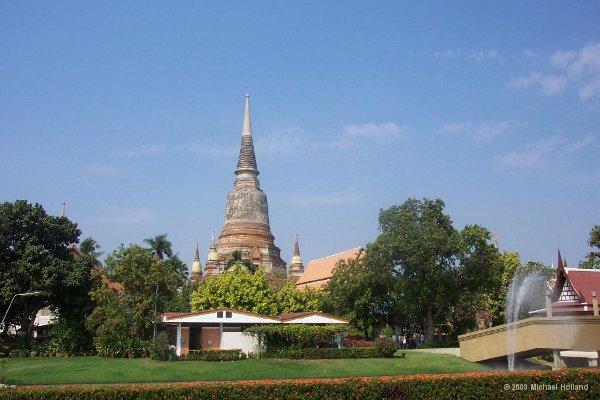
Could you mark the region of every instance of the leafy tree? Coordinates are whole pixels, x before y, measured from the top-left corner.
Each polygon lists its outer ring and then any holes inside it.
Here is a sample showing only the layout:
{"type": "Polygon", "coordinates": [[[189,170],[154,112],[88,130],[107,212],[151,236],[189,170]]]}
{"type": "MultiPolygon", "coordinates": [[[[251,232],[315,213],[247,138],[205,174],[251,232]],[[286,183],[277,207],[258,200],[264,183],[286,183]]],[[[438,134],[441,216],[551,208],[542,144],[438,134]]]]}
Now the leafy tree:
{"type": "Polygon", "coordinates": [[[467,225],[460,232],[459,250],[453,278],[457,295],[456,303],[452,305],[451,312],[445,317],[453,320],[455,326],[464,326],[464,320],[473,321],[477,312],[489,311],[496,293],[502,292],[502,279],[504,267],[497,249],[491,242],[491,234],[487,229],[478,225],[467,225]]]}
{"type": "Polygon", "coordinates": [[[158,313],[165,311],[166,305],[176,297],[178,290],[183,284],[182,269],[186,266],[176,256],[164,261],[138,245],[130,245],[126,247],[122,246],[106,258],[106,269],[99,271],[113,282],[117,282],[122,286],[122,290],[114,290],[104,284],[91,292],[92,298],[96,303],[96,307],[87,320],[87,327],[96,334],[94,341],[97,349],[102,348],[107,349],[105,354],[113,354],[118,351],[123,351],[122,347],[113,348],[115,343],[119,343],[123,346],[130,346],[138,341],[149,339],[152,335],[154,325],[158,317],[158,313]]]}
{"type": "Polygon", "coordinates": [[[154,237],[145,239],[144,242],[150,246],[149,250],[150,250],[152,254],[159,258],[160,260],[164,260],[165,256],[170,257],[174,255],[171,242],[167,238],[167,234],[162,234],[154,237]]]}
{"type": "Polygon", "coordinates": [[[336,264],[331,278],[323,289],[324,293],[322,310],[351,319],[355,326],[363,331],[365,336],[368,336],[369,328],[376,324],[378,316],[384,315],[390,302],[393,302],[394,294],[390,294],[393,283],[388,271],[380,268],[380,264],[371,261],[376,258],[377,252],[375,247],[367,248],[367,254],[371,254],[368,260],[361,258],[357,259],[341,260],[336,264]]]}
{"type": "Polygon", "coordinates": [[[101,247],[97,242],[96,240],[90,237],[87,237],[80,242],[79,248],[82,253],[91,255],[96,259],[104,253],[98,251],[101,247]]]}
{"type": "Polygon", "coordinates": [[[500,253],[498,262],[501,273],[499,284],[497,288],[488,291],[488,299],[486,307],[491,313],[492,319],[494,325],[502,324],[505,320],[505,312],[506,298],[509,287],[514,276],[521,267],[519,252],[509,252],[505,251],[500,253]]]}
{"type": "Polygon", "coordinates": [[[171,299],[166,302],[165,307],[165,311],[170,312],[191,312],[191,296],[193,292],[197,289],[199,285],[196,280],[186,280],[183,285],[176,292],[171,299]]]}
{"type": "Polygon", "coordinates": [[[600,225],[595,225],[590,232],[588,243],[592,249],[587,255],[587,259],[580,262],[579,267],[582,268],[595,269],[600,268],[600,225]]]}
{"type": "MultiPolygon", "coordinates": [[[[10,310],[3,331],[10,325],[20,325],[20,329],[30,335],[37,312],[47,306],[54,306],[67,315],[68,311],[67,303],[80,303],[82,294],[77,285],[86,285],[88,268],[75,262],[68,246],[77,242],[80,235],[77,225],[66,218],[47,215],[42,206],[38,204],[33,205],[24,200],[18,200],[13,203],[7,202],[0,204],[0,309],[6,310],[14,294],[40,291],[37,296],[18,296],[10,310]]],[[[88,297],[86,292],[83,296],[88,297]]]]}
{"type": "Polygon", "coordinates": [[[498,283],[502,274],[496,249],[491,245],[489,230],[476,225],[467,225],[461,232],[455,229],[450,217],[444,213],[445,204],[441,199],[431,200],[409,199],[400,206],[394,206],[380,211],[379,220],[381,233],[373,245],[368,246],[366,257],[394,278],[395,302],[406,312],[411,319],[420,323],[424,328],[426,342],[430,343],[433,339],[434,323],[471,312],[485,304],[485,296],[480,296],[498,283]]]}
{"type": "Polygon", "coordinates": [[[238,266],[229,273],[207,278],[192,294],[191,299],[191,307],[193,312],[218,308],[230,308],[243,311],[272,315],[277,315],[278,309],[275,299],[275,291],[268,283],[263,269],[259,267],[254,274],[244,268],[238,266]]]}
{"type": "Polygon", "coordinates": [[[321,305],[322,293],[313,288],[307,288],[303,290],[299,290],[295,285],[294,280],[288,279],[280,290],[276,292],[275,299],[276,303],[278,306],[278,312],[281,314],[308,311],[320,311],[321,305]]]}
{"type": "Polygon", "coordinates": [[[395,273],[400,279],[400,288],[405,309],[425,326],[426,342],[432,342],[434,322],[450,305],[454,305],[458,296],[455,275],[455,267],[460,249],[460,234],[453,228],[451,218],[443,213],[444,205],[443,200],[422,200],[410,199],[399,206],[393,206],[380,212],[379,220],[381,233],[375,242],[388,253],[386,258],[390,261],[395,273]]]}

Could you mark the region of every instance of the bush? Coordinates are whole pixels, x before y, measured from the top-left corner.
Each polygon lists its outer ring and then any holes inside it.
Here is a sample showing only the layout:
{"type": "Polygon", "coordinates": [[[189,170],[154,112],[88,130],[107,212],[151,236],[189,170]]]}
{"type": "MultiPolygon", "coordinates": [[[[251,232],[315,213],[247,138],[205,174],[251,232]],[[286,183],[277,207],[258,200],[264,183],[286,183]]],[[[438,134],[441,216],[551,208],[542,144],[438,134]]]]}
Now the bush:
{"type": "Polygon", "coordinates": [[[336,336],[343,338],[356,334],[355,330],[351,327],[344,325],[325,325],[321,326],[298,324],[283,324],[279,325],[259,325],[251,327],[245,330],[244,334],[255,337],[261,345],[265,346],[268,350],[285,349],[299,349],[323,347],[332,342],[336,336]]]}
{"type": "Polygon", "coordinates": [[[149,355],[151,359],[161,361],[168,361],[171,354],[171,348],[170,350],[168,335],[164,332],[159,332],[155,337],[152,342],[150,348],[149,355]]]}
{"type": "Polygon", "coordinates": [[[342,345],[346,347],[374,347],[374,341],[370,340],[362,339],[346,339],[342,341],[342,345]]]}
{"type": "Polygon", "coordinates": [[[10,351],[10,357],[28,357],[29,355],[29,351],[25,349],[14,349],[10,351]]]}
{"type": "Polygon", "coordinates": [[[503,372],[432,375],[415,375],[399,377],[288,380],[202,383],[162,385],[129,385],[65,387],[27,387],[0,390],[0,400],[40,400],[95,399],[99,400],[126,399],[184,399],[188,398],[246,400],[271,398],[276,399],[296,400],[309,398],[334,400],[339,399],[359,399],[363,400],[396,399],[542,399],[556,400],[566,398],[577,399],[586,399],[597,398],[597,392],[600,385],[600,371],[589,369],[573,369],[556,371],[507,373],[503,372]]]}
{"type": "Polygon", "coordinates": [[[246,359],[246,354],[239,349],[232,349],[230,350],[200,350],[195,353],[188,354],[179,358],[184,361],[235,361],[239,360],[246,359]]]}
{"type": "Polygon", "coordinates": [[[383,358],[391,358],[397,350],[396,344],[391,338],[387,337],[383,337],[375,340],[375,347],[383,358]]]}
{"type": "Polygon", "coordinates": [[[373,347],[347,347],[343,348],[323,348],[301,349],[284,349],[267,351],[262,353],[257,353],[259,358],[270,358],[293,359],[337,359],[360,358],[377,358],[381,356],[378,350],[373,347]]]}

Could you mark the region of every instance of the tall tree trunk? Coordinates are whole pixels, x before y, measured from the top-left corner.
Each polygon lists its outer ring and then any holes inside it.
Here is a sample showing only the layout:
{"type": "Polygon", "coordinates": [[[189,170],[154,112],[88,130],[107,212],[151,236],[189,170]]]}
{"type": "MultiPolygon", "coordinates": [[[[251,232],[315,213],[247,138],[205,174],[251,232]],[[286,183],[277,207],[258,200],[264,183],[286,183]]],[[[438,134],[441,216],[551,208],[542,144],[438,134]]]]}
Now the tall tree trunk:
{"type": "Polygon", "coordinates": [[[427,308],[426,320],[425,331],[425,342],[430,345],[433,341],[434,325],[434,318],[431,304],[429,304],[427,308]]]}

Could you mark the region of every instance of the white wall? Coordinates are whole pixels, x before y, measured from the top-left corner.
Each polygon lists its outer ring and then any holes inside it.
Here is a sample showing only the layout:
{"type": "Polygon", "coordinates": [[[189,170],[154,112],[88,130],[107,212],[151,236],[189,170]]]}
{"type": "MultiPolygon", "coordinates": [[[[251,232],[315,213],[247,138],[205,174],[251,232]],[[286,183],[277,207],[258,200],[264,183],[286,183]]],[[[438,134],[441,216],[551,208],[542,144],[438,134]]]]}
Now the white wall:
{"type": "Polygon", "coordinates": [[[221,349],[240,349],[246,353],[250,352],[254,353],[262,351],[261,346],[260,348],[258,341],[254,337],[245,335],[241,332],[231,332],[223,331],[221,338],[221,349]]]}

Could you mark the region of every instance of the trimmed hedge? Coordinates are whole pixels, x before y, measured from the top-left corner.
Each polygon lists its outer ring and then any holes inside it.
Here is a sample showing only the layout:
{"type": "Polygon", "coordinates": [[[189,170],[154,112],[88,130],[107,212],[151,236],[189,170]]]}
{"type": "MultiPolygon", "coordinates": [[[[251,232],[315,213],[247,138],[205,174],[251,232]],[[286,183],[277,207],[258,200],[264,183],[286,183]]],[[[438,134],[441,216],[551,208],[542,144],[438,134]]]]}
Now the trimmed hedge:
{"type": "Polygon", "coordinates": [[[263,399],[329,399],[399,400],[410,399],[527,399],[597,399],[600,388],[600,371],[586,369],[538,372],[512,373],[479,373],[432,375],[416,375],[399,377],[360,378],[340,379],[315,379],[301,380],[224,382],[162,385],[125,385],[103,386],[61,387],[26,387],[14,389],[0,389],[0,400],[16,400],[29,399],[33,400],[92,399],[106,400],[121,399],[162,399],[169,400],[193,398],[198,399],[238,399],[242,400],[263,399]]]}
{"type": "Polygon", "coordinates": [[[263,353],[257,353],[257,358],[272,358],[295,359],[331,359],[354,358],[381,358],[383,356],[376,347],[349,347],[347,348],[324,348],[276,350],[261,352],[263,353]]]}
{"type": "Polygon", "coordinates": [[[243,359],[246,359],[246,354],[239,349],[235,349],[231,350],[199,350],[195,353],[191,353],[186,355],[179,358],[182,361],[235,361],[243,359]]]}

